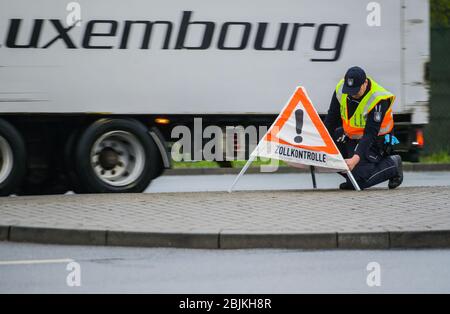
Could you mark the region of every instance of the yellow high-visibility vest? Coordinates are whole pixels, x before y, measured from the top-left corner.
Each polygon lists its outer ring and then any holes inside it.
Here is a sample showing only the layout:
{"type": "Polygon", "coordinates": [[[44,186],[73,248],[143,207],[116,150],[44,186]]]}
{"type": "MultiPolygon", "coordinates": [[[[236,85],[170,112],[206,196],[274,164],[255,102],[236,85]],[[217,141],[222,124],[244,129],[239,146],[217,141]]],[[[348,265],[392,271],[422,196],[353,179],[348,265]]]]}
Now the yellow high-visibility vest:
{"type": "Polygon", "coordinates": [[[348,117],[347,99],[352,96],[342,93],[344,82],[344,78],[336,85],[336,96],[340,104],[340,114],[342,121],[345,134],[353,139],[359,139],[363,136],[368,113],[372,111],[381,100],[389,100],[389,107],[382,122],[378,136],[390,133],[393,129],[394,123],[392,110],[392,106],[395,100],[395,95],[390,92],[381,86],[370,77],[371,86],[369,91],[360,102],[354,113],[351,117],[348,117]]]}

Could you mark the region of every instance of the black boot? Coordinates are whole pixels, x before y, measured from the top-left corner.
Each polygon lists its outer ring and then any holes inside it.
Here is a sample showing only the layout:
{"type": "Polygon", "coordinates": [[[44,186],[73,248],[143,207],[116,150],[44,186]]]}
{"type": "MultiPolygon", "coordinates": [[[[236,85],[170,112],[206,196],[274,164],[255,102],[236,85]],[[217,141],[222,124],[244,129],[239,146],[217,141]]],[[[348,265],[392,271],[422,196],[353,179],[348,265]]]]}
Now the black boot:
{"type": "Polygon", "coordinates": [[[347,182],[344,182],[339,185],[339,189],[342,190],[354,190],[354,188],[352,184],[350,182],[346,181],[347,182]]]}
{"type": "Polygon", "coordinates": [[[389,179],[389,181],[388,185],[389,189],[394,189],[401,185],[403,181],[403,176],[402,161],[400,156],[398,155],[393,155],[389,157],[394,161],[397,169],[397,175],[389,179]]]}

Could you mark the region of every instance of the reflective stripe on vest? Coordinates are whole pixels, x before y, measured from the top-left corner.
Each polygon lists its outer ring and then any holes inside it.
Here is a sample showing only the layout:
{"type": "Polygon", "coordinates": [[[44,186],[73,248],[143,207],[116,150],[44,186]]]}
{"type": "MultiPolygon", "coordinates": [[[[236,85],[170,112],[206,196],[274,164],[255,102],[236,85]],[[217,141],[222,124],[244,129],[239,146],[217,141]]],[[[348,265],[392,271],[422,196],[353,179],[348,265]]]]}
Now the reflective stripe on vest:
{"type": "Polygon", "coordinates": [[[353,139],[358,139],[363,136],[366,123],[367,116],[381,100],[389,100],[390,102],[389,107],[382,122],[378,135],[384,135],[390,133],[394,125],[392,110],[392,106],[396,97],[377,83],[372,79],[369,78],[371,82],[371,89],[363,98],[356,109],[352,117],[348,118],[347,115],[348,111],[347,104],[347,99],[348,95],[342,92],[344,82],[343,78],[336,86],[336,96],[340,104],[340,113],[343,124],[344,131],[346,135],[353,139]]]}

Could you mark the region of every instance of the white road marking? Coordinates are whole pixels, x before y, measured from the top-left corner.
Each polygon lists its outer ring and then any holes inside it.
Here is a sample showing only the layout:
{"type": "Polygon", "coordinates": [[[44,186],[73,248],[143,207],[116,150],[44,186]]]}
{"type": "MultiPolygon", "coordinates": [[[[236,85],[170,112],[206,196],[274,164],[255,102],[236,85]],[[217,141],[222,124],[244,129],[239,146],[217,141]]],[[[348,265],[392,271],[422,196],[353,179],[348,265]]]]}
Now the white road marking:
{"type": "Polygon", "coordinates": [[[65,263],[69,263],[75,261],[72,259],[67,258],[63,259],[51,259],[31,260],[24,260],[0,261],[0,266],[17,265],[25,265],[42,264],[46,264],[65,263]]]}

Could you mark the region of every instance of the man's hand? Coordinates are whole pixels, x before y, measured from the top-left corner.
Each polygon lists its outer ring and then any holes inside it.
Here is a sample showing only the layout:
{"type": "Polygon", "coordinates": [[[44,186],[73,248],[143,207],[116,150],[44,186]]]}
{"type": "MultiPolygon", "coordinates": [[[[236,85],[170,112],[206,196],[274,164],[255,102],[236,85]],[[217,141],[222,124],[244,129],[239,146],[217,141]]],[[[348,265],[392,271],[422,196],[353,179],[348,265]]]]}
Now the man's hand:
{"type": "Polygon", "coordinates": [[[354,154],[352,158],[348,159],[345,159],[345,161],[350,171],[352,171],[357,164],[359,163],[360,159],[359,155],[354,154]]]}

